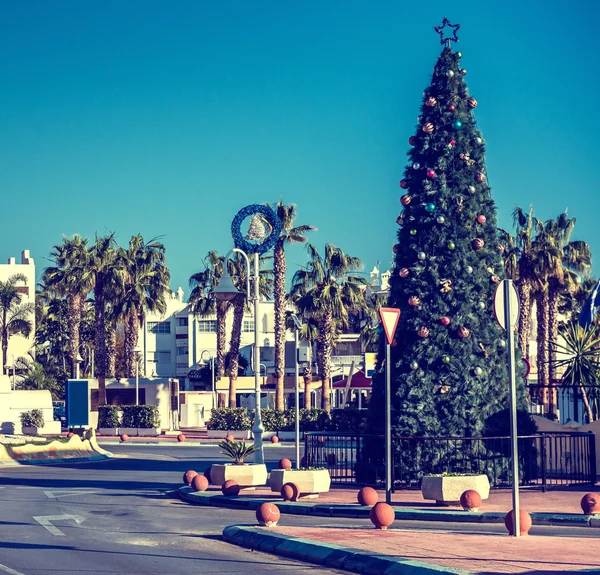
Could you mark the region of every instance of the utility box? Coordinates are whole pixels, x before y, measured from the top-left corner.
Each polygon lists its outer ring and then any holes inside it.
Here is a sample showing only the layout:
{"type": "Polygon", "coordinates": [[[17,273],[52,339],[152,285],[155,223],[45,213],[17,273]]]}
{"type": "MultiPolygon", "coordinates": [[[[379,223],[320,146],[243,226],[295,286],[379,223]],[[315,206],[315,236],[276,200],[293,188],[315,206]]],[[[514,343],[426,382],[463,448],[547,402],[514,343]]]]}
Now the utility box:
{"type": "Polygon", "coordinates": [[[310,360],[310,348],[307,346],[299,346],[297,352],[297,359],[298,363],[308,363],[310,360]]]}
{"type": "Polygon", "coordinates": [[[90,425],[89,421],[90,407],[90,393],[88,380],[68,380],[66,394],[66,421],[67,427],[86,427],[90,425]]]}

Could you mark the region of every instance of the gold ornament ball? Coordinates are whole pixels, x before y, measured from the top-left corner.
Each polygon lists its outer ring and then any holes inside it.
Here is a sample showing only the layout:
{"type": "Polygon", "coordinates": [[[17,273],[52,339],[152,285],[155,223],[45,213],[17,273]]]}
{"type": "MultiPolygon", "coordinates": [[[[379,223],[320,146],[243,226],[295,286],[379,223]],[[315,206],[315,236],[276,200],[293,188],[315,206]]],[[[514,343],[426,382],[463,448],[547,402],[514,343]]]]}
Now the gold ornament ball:
{"type": "Polygon", "coordinates": [[[402,268],[399,273],[399,274],[401,278],[405,278],[408,277],[409,273],[409,272],[408,268],[402,268]]]}
{"type": "Polygon", "coordinates": [[[477,172],[475,177],[477,182],[481,183],[485,181],[485,174],[482,172],[477,172]]]}
{"type": "Polygon", "coordinates": [[[429,335],[429,330],[426,326],[422,326],[418,329],[417,335],[422,338],[427,338],[429,335]]]}
{"type": "Polygon", "coordinates": [[[404,206],[408,206],[411,202],[412,199],[410,195],[408,194],[406,194],[400,197],[400,203],[404,206]]]}
{"type": "Polygon", "coordinates": [[[424,124],[422,128],[423,132],[428,133],[432,133],[434,130],[434,126],[432,123],[428,122],[429,123],[424,124]]]}
{"type": "Polygon", "coordinates": [[[478,104],[477,100],[471,97],[471,98],[468,99],[467,102],[470,108],[476,108],[478,104]]]}
{"type": "Polygon", "coordinates": [[[408,304],[411,306],[415,307],[420,305],[421,302],[419,297],[417,296],[411,296],[408,300],[408,304]]]}
{"type": "Polygon", "coordinates": [[[470,330],[467,328],[463,326],[464,327],[460,327],[458,331],[458,336],[461,338],[468,338],[470,335],[470,330]]]}
{"type": "Polygon", "coordinates": [[[425,101],[425,105],[429,107],[432,107],[436,105],[437,103],[437,101],[435,97],[430,97],[425,101]]]}
{"type": "Polygon", "coordinates": [[[475,238],[472,242],[472,247],[476,250],[482,249],[483,248],[485,244],[483,239],[479,238],[475,238]]]}

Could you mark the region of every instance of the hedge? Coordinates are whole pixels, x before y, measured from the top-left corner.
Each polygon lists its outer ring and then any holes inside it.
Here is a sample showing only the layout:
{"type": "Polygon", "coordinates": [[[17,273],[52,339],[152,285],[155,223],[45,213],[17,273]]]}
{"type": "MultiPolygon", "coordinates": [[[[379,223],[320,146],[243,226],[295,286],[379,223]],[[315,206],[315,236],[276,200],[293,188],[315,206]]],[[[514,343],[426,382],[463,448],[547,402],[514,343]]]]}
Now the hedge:
{"type": "Polygon", "coordinates": [[[246,431],[251,429],[252,425],[252,421],[248,412],[245,408],[214,408],[211,413],[211,418],[207,423],[207,429],[211,430],[230,431],[246,431]]]}
{"type": "Polygon", "coordinates": [[[153,405],[132,405],[128,406],[108,405],[101,405],[98,409],[98,428],[130,428],[151,429],[160,427],[160,420],[157,406],[153,405]]]}
{"type": "Polygon", "coordinates": [[[100,405],[98,408],[98,428],[116,428],[121,427],[121,419],[122,411],[121,406],[113,405],[100,405]]]}

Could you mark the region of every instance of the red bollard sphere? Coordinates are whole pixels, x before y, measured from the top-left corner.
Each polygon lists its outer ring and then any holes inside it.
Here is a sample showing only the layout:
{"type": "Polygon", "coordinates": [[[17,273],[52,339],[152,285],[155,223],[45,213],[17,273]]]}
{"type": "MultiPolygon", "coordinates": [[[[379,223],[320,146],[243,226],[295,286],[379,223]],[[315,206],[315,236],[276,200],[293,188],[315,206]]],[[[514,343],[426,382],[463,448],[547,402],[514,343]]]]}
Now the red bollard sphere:
{"type": "Polygon", "coordinates": [[[360,489],[357,495],[357,499],[360,506],[372,506],[378,503],[378,494],[376,490],[371,487],[366,486],[360,489]]]}
{"type": "Polygon", "coordinates": [[[261,526],[272,527],[276,526],[280,518],[280,512],[277,506],[271,503],[264,503],[259,506],[256,512],[256,517],[258,521],[261,526]]]}
{"type": "Polygon", "coordinates": [[[233,442],[234,440],[234,438],[232,434],[227,434],[225,439],[229,442],[233,442]]]}
{"type": "Polygon", "coordinates": [[[189,470],[185,472],[183,476],[183,480],[186,485],[190,486],[192,481],[194,477],[198,475],[198,473],[194,470],[189,470]]]}
{"type": "Polygon", "coordinates": [[[193,477],[190,487],[195,491],[206,491],[209,485],[207,478],[203,475],[198,474],[193,477]]]}
{"type": "MultiPolygon", "coordinates": [[[[525,536],[527,535],[532,525],[532,521],[531,517],[527,511],[520,509],[519,513],[520,519],[520,535],[525,536]]],[[[505,527],[507,528],[509,535],[514,536],[513,522],[514,512],[512,509],[505,517],[505,527]]]]}
{"type": "Polygon", "coordinates": [[[120,437],[121,442],[125,442],[128,441],[129,438],[127,434],[121,434],[120,437]]]}
{"type": "Polygon", "coordinates": [[[177,437],[177,441],[180,442],[184,442],[185,440],[186,439],[184,434],[179,434],[177,437]]]}
{"type": "Polygon", "coordinates": [[[589,493],[584,495],[580,503],[583,513],[588,515],[600,513],[600,494],[596,493],[589,493]]]}
{"type": "Polygon", "coordinates": [[[221,487],[223,495],[228,496],[235,496],[239,495],[240,489],[240,485],[234,480],[226,480],[221,487]]]}
{"type": "Polygon", "coordinates": [[[278,468],[281,469],[285,470],[293,468],[292,467],[292,463],[289,459],[285,458],[283,458],[279,460],[278,464],[278,468]]]}
{"type": "Polygon", "coordinates": [[[467,490],[463,492],[460,498],[460,503],[464,511],[476,512],[482,504],[482,500],[480,494],[475,490],[467,490]]]}
{"type": "Polygon", "coordinates": [[[285,501],[293,501],[291,502],[297,501],[300,494],[298,486],[295,483],[289,482],[283,485],[280,492],[282,497],[285,501]]]}
{"type": "Polygon", "coordinates": [[[370,513],[370,519],[376,529],[386,530],[394,521],[395,517],[394,509],[388,504],[383,502],[379,502],[372,507],[370,513]]]}
{"type": "Polygon", "coordinates": [[[68,432],[66,437],[69,439],[75,435],[72,431],[70,431],[68,432]]]}
{"type": "Polygon", "coordinates": [[[278,443],[279,443],[279,437],[277,435],[273,435],[272,437],[271,435],[271,442],[275,444],[278,443]]]}

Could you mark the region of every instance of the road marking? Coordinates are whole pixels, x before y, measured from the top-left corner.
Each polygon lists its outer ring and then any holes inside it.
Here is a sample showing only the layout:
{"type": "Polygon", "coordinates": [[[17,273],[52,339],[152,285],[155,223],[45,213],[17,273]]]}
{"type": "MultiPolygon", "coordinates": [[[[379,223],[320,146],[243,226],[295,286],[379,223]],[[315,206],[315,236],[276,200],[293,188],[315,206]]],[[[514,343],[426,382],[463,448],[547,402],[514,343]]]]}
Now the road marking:
{"type": "Polygon", "coordinates": [[[25,575],[24,573],[17,571],[4,565],[0,564],[0,571],[1,571],[5,572],[11,575],[25,575]]]}
{"type": "Polygon", "coordinates": [[[84,520],[84,518],[76,515],[68,515],[64,515],[44,516],[33,516],[33,519],[45,528],[51,533],[56,536],[64,536],[64,533],[56,527],[51,524],[51,521],[62,521],[73,520],[77,525],[81,524],[84,520]]]}
{"type": "Polygon", "coordinates": [[[68,497],[72,496],[94,494],[99,492],[95,491],[92,491],[82,488],[83,489],[71,490],[62,490],[58,491],[44,490],[43,491],[48,498],[55,498],[68,497]]]}

